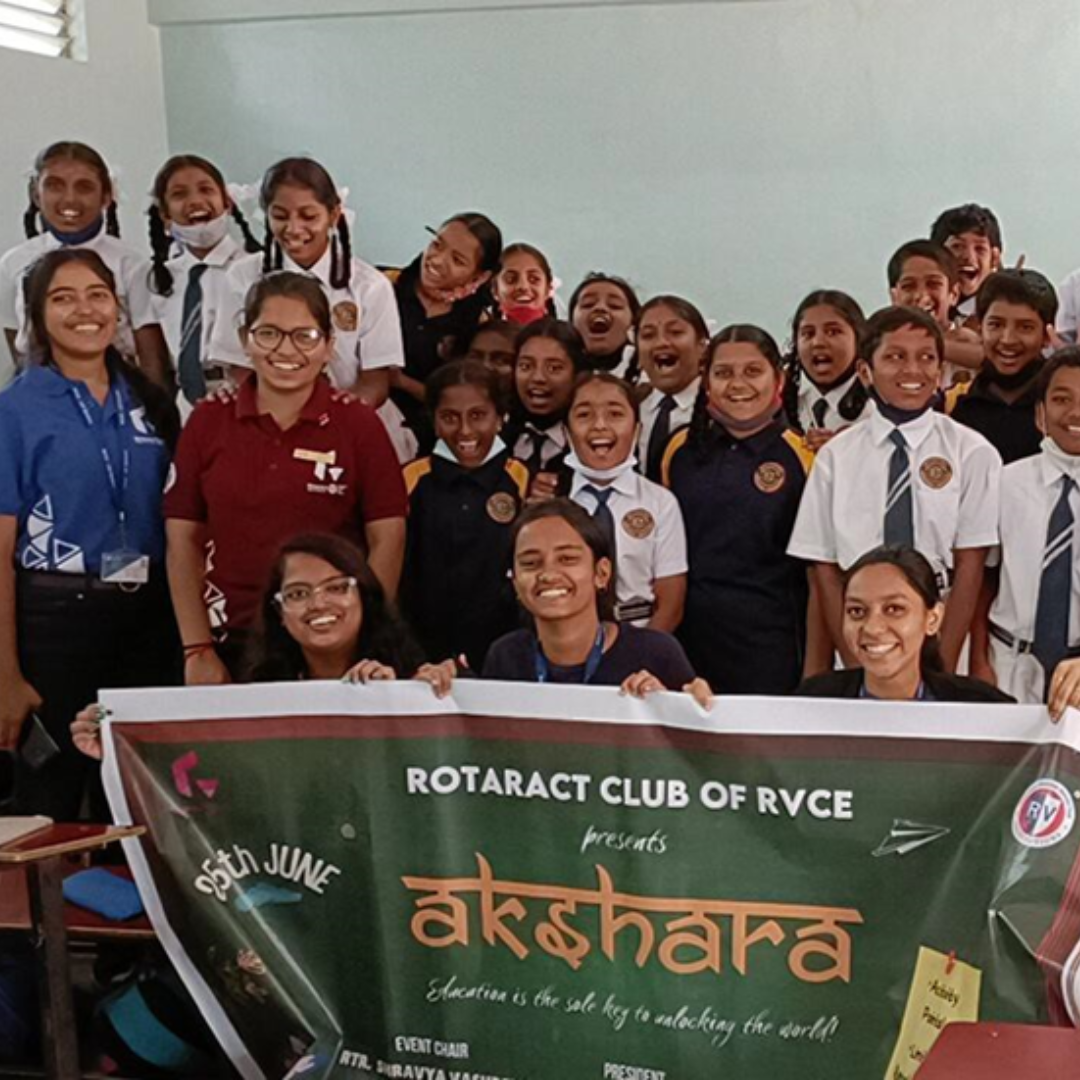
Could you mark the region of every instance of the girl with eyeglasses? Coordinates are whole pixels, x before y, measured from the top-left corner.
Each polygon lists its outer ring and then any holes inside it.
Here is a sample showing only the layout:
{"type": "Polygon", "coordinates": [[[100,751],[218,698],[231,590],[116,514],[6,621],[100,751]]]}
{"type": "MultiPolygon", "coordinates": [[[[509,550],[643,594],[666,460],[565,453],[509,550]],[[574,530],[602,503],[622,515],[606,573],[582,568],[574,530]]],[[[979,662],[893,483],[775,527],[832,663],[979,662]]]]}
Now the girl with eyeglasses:
{"type": "Polygon", "coordinates": [[[245,642],[256,621],[262,589],[282,542],[303,531],[317,530],[346,536],[364,543],[370,568],[389,597],[396,593],[404,551],[406,495],[393,447],[377,415],[362,402],[334,395],[323,373],[335,350],[329,302],[317,279],[283,270],[260,279],[247,294],[241,337],[255,376],[242,384],[234,401],[206,400],[197,407],[182,434],[164,500],[169,581],[184,647],[185,681],[190,685],[224,683],[237,674],[245,642]]]}
{"type": "MultiPolygon", "coordinates": [[[[421,660],[420,651],[371,570],[361,548],[339,535],[306,532],[284,543],[274,561],[259,603],[259,619],[251,635],[247,653],[239,667],[239,675],[244,681],[263,682],[314,679],[346,680],[359,683],[391,680],[412,675],[421,660]]],[[[90,758],[101,759],[100,725],[103,713],[97,704],[82,709],[71,726],[71,736],[77,748],[90,758]]]]}

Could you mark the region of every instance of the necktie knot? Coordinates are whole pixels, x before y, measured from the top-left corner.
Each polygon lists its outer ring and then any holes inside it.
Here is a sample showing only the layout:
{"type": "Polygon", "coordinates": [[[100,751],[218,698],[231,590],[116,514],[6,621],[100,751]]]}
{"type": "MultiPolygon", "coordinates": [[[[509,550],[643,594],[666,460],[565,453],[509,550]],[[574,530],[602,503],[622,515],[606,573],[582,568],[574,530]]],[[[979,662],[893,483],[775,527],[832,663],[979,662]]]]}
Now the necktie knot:
{"type": "Polygon", "coordinates": [[[894,428],[889,435],[890,440],[897,450],[907,451],[908,445],[902,431],[898,428],[894,428]]]}
{"type": "Polygon", "coordinates": [[[824,398],[820,398],[812,404],[811,410],[815,425],[819,428],[824,428],[829,406],[828,401],[824,398]]]}
{"type": "Polygon", "coordinates": [[[613,493],[613,488],[609,487],[600,487],[589,484],[584,486],[584,490],[588,491],[597,501],[600,506],[606,506],[613,493]]]}

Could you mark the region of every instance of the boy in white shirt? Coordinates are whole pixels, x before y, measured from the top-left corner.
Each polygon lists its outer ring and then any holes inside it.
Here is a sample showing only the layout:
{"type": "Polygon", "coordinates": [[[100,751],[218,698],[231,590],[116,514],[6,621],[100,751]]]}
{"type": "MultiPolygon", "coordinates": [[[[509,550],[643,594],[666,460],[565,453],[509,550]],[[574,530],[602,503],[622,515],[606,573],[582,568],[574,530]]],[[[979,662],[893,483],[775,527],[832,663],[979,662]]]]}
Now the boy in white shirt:
{"type": "MultiPolygon", "coordinates": [[[[1001,458],[986,439],[932,409],[945,362],[942,329],[931,316],[917,309],[894,307],[879,311],[869,319],[860,371],[870,389],[871,401],[866,420],[840,433],[821,449],[810,472],[788,553],[813,563],[813,573],[821,598],[830,635],[847,664],[855,663],[842,647],[842,574],[865,552],[884,543],[912,546],[930,561],[949,596],[941,631],[941,651],[946,670],[954,670],[975,611],[987,552],[997,541],[1001,458]]],[[[828,655],[828,650],[807,648],[810,655],[828,655]]]]}

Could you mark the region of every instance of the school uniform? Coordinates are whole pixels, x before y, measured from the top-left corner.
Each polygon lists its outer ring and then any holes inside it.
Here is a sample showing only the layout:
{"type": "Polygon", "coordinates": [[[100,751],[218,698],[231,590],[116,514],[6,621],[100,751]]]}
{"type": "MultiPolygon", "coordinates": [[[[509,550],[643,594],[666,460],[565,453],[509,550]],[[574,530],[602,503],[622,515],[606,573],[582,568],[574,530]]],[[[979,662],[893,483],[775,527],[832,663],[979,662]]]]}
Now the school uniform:
{"type": "MultiPolygon", "coordinates": [[[[115,343],[117,349],[130,360],[136,357],[134,330],[157,323],[159,318],[149,286],[150,261],[121,240],[108,234],[103,227],[97,235],[83,244],[65,245],[52,233],[47,231],[27,240],[6,252],[0,260],[0,324],[5,329],[17,329],[16,349],[22,358],[28,357],[31,347],[23,290],[23,280],[34,263],[44,255],[67,246],[96,252],[115,277],[120,311],[120,318],[115,343]]],[[[0,371],[0,383],[7,381],[0,371]]]]}
{"type": "Polygon", "coordinates": [[[576,456],[568,460],[573,470],[569,497],[600,520],[610,520],[614,539],[616,572],[616,620],[644,627],[652,616],[655,605],[655,583],[658,579],[687,574],[686,536],[679,502],[670,491],[629,469],[605,485],[596,484],[578,469],[576,456]]]}
{"type": "Polygon", "coordinates": [[[1012,402],[1006,402],[997,391],[993,373],[983,369],[969,385],[965,393],[956,397],[949,413],[954,420],[978,432],[995,447],[1006,465],[1038,453],[1043,436],[1036,424],[1035,413],[1038,400],[1037,386],[1039,372],[1044,364],[1041,360],[1031,364],[1031,376],[1020,396],[1012,402]]]}
{"type": "Polygon", "coordinates": [[[812,562],[836,564],[846,570],[864,553],[886,542],[886,504],[895,445],[893,432],[902,433],[909,463],[908,478],[914,547],[929,560],[945,590],[951,583],[955,549],[992,547],[997,542],[1001,456],[981,435],[932,409],[898,427],[870,401],[866,419],[833,437],[816,455],[788,549],[792,556],[812,562]]]}
{"type": "MultiPolygon", "coordinates": [[[[174,279],[170,295],[153,294],[155,309],[175,369],[180,368],[185,346],[194,350],[193,356],[201,366],[204,381],[211,386],[221,380],[221,371],[209,362],[211,338],[222,310],[228,306],[227,289],[227,273],[236,262],[245,257],[245,250],[230,236],[226,236],[201,260],[180,244],[165,265],[174,279]],[[190,344],[184,338],[185,312],[189,307],[188,300],[189,293],[199,299],[198,327],[200,332],[197,341],[190,344]]],[[[185,379],[181,378],[180,405],[189,413],[192,395],[185,395],[185,379]]]]}
{"type": "Polygon", "coordinates": [[[1057,332],[1067,343],[1076,344],[1078,340],[1078,330],[1080,330],[1080,269],[1075,269],[1057,287],[1059,306],[1055,324],[1057,332]]]}
{"type": "Polygon", "coordinates": [[[640,404],[640,420],[641,428],[638,445],[638,459],[642,473],[655,482],[661,482],[661,465],[665,451],[672,436],[689,424],[699,392],[701,380],[696,378],[678,394],[667,395],[653,387],[640,404]],[[661,429],[653,436],[659,422],[661,429]]]}
{"type": "Polygon", "coordinates": [[[695,669],[720,693],[782,694],[791,690],[799,682],[804,652],[808,591],[805,567],[786,552],[811,459],[800,438],[776,420],[760,433],[737,440],[717,425],[707,434],[707,446],[700,451],[690,443],[687,429],[674,435],[664,458],[664,480],[680,504],[686,528],[689,563],[687,602],[679,635],[695,669]]]}
{"type": "Polygon", "coordinates": [[[680,690],[694,679],[695,673],[682,647],[674,637],[663,632],[622,625],[612,646],[580,665],[562,666],[551,664],[544,658],[533,630],[518,630],[497,640],[489,651],[482,673],[484,679],[562,684],[586,683],[601,686],[620,686],[629,676],[646,669],[669,690],[680,690]]]}
{"type": "Polygon", "coordinates": [[[165,517],[204,523],[210,545],[205,594],[212,628],[219,631],[250,629],[256,618],[267,576],[281,544],[298,533],[314,531],[337,533],[362,542],[365,523],[406,516],[407,502],[399,466],[386,433],[372,409],[358,401],[334,401],[328,381],[319,379],[296,424],[283,432],[270,415],[258,413],[256,385],[250,379],[241,385],[235,402],[206,401],[197,406],[182,434],[163,507],[165,517]]]}
{"type": "MultiPolygon", "coordinates": [[[[451,359],[457,350],[470,341],[479,324],[489,297],[486,287],[452,304],[449,311],[439,315],[429,316],[417,292],[422,256],[418,256],[409,266],[399,271],[383,270],[393,285],[400,320],[404,352],[404,373],[423,384],[437,368],[451,359]]],[[[403,390],[393,390],[391,396],[423,449],[428,452],[436,439],[424,404],[403,390]]]]}
{"type": "MultiPolygon", "coordinates": [[[[338,389],[349,390],[355,386],[362,372],[404,366],[404,357],[401,330],[393,287],[385,275],[361,259],[353,257],[349,282],[345,288],[334,288],[330,281],[332,252],[329,245],[322,258],[307,271],[286,255],[282,256],[282,269],[315,277],[320,282],[331,306],[335,348],[328,366],[329,379],[338,389]]],[[[244,352],[239,336],[245,299],[249,290],[263,275],[263,254],[257,253],[236,260],[227,272],[221,307],[213,328],[209,345],[209,362],[251,368],[251,363],[244,352]]],[[[401,464],[415,456],[416,442],[404,426],[402,414],[395,404],[389,401],[378,409],[401,464]]]]}
{"type": "Polygon", "coordinates": [[[856,373],[824,392],[803,372],[800,378],[797,395],[797,428],[802,434],[815,428],[836,432],[850,426],[864,416],[868,396],[856,373]]]}
{"type": "Polygon", "coordinates": [[[560,472],[568,474],[565,464],[565,460],[570,451],[569,437],[565,422],[559,421],[544,427],[524,418],[508,423],[506,442],[511,448],[513,456],[525,465],[531,478],[539,472],[560,472]]]}
{"type": "MultiPolygon", "coordinates": [[[[1039,601],[1052,516],[1063,495],[1063,479],[1080,477],[1080,459],[1073,468],[1061,450],[1054,454],[1045,451],[1005,467],[1001,483],[1001,534],[999,590],[989,613],[991,658],[999,686],[1022,702],[1042,703],[1047,682],[1046,671],[1034,651],[1039,601]]],[[[1061,644],[1066,655],[1076,655],[1080,648],[1080,530],[1073,529],[1071,543],[1066,541],[1070,566],[1064,571],[1062,594],[1068,594],[1068,639],[1061,644]]],[[[1065,499],[1074,516],[1080,515],[1080,495],[1074,485],[1065,499]]]]}
{"type": "Polygon", "coordinates": [[[492,641],[510,631],[517,623],[517,605],[507,574],[510,567],[510,531],[528,491],[528,472],[504,447],[478,468],[464,469],[445,451],[410,463],[403,472],[409,499],[406,554],[402,581],[402,608],[422,645],[427,660],[436,662],[464,654],[471,669],[479,672],[492,641]]]}
{"type": "MultiPolygon", "coordinates": [[[[980,680],[967,677],[927,671],[923,675],[923,681],[915,701],[993,703],[1015,703],[1016,699],[980,680]]],[[[795,696],[856,699],[872,697],[866,692],[864,672],[860,667],[827,672],[810,678],[801,683],[794,692],[795,696]]]]}
{"type": "Polygon", "coordinates": [[[23,770],[20,776],[19,812],[45,813],[59,820],[75,819],[92,767],[72,746],[68,728],[74,713],[94,699],[100,686],[164,686],[178,679],[178,643],[164,573],[164,534],[160,496],[169,464],[169,452],[125,379],[114,376],[105,404],[98,404],[83,383],[66,379],[56,368],[31,365],[0,396],[0,514],[16,518],[16,624],[20,664],[24,676],[45,700],[38,715],[63,753],[38,773],[23,770]],[[149,561],[143,582],[105,582],[120,551],[136,553],[149,561]]]}

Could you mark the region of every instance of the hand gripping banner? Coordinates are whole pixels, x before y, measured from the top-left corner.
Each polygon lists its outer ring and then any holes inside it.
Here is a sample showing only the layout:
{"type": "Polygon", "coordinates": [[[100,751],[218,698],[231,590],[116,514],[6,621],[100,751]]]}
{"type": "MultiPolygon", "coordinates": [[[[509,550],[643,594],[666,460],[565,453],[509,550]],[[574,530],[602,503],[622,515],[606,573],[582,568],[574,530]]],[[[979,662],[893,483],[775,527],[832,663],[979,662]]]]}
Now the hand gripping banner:
{"type": "Polygon", "coordinates": [[[718,699],[707,717],[684,695],[663,694],[641,703],[604,688],[541,687],[461,681],[443,702],[419,682],[362,686],[316,682],[231,688],[109,692],[105,744],[106,785],[117,821],[146,825],[149,835],[128,845],[136,878],[162,943],[245,1080],[389,1077],[435,1080],[698,1080],[705,1077],[909,1080],[944,1025],[974,1019],[1063,1024],[1080,1019],[1079,714],[1051,726],[1043,708],[795,699],[718,699]]]}

